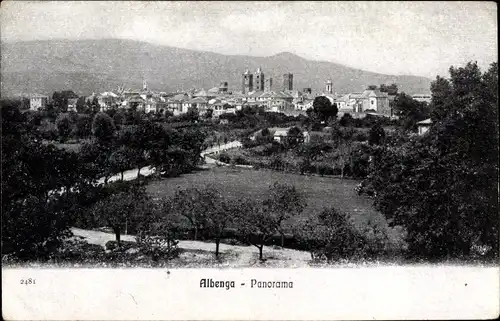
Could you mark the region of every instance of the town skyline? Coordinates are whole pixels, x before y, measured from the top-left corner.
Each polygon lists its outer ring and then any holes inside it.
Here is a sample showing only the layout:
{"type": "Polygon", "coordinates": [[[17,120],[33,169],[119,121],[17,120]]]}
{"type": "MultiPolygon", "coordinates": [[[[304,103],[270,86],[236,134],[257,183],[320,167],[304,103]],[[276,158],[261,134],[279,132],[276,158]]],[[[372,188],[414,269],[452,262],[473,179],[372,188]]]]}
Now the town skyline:
{"type": "Polygon", "coordinates": [[[374,72],[397,75],[415,75],[433,78],[438,74],[446,74],[449,65],[462,65],[471,60],[478,61],[478,66],[485,67],[497,59],[497,31],[496,8],[494,3],[432,2],[399,3],[391,2],[378,3],[356,2],[342,3],[280,2],[264,3],[256,2],[244,3],[198,2],[194,3],[174,2],[86,2],[56,3],[12,2],[2,6],[2,41],[13,42],[36,40],[66,39],[73,40],[114,38],[136,40],[167,46],[232,55],[267,57],[283,52],[289,52],[309,60],[326,61],[374,72]],[[28,18],[35,23],[28,25],[24,23],[28,18]]]}

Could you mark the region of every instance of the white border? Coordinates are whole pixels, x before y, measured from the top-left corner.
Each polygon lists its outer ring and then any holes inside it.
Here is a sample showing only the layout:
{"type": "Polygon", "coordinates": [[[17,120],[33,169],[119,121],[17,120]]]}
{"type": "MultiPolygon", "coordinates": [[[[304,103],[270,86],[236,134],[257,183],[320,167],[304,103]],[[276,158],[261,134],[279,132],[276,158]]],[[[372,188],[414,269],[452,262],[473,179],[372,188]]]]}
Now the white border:
{"type": "Polygon", "coordinates": [[[437,266],[419,266],[407,267],[381,266],[368,268],[244,269],[26,269],[2,268],[2,284],[3,318],[9,320],[241,320],[311,320],[426,319],[489,319],[499,317],[499,267],[437,266]],[[253,279],[273,281],[293,281],[293,288],[283,289],[250,288],[249,282],[253,279]],[[235,281],[235,288],[228,290],[224,288],[200,288],[200,278],[211,278],[215,280],[235,281]],[[20,285],[20,278],[36,278],[36,285],[20,285]]]}

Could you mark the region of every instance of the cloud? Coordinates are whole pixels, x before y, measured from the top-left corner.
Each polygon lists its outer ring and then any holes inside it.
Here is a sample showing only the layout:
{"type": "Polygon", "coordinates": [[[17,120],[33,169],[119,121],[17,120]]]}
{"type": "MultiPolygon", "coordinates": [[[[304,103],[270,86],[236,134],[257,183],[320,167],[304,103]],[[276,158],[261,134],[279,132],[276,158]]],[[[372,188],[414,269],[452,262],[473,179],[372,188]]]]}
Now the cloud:
{"type": "Polygon", "coordinates": [[[221,20],[220,24],[222,28],[235,32],[241,33],[262,32],[266,32],[281,28],[288,17],[283,10],[275,9],[257,12],[237,13],[228,15],[221,20]]]}

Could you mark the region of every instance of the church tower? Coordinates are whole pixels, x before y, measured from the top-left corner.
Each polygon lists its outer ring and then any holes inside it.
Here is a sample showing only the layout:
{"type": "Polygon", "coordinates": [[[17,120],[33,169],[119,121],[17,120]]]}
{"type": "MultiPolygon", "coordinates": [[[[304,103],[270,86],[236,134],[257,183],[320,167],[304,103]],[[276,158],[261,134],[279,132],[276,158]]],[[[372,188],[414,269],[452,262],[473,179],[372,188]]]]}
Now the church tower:
{"type": "Polygon", "coordinates": [[[333,93],[333,87],[331,79],[330,81],[329,79],[326,83],[326,93],[331,94],[333,93]]]}
{"type": "Polygon", "coordinates": [[[145,80],[144,78],[143,83],[143,91],[147,91],[148,90],[146,78],[145,80]]]}
{"type": "Polygon", "coordinates": [[[293,74],[291,73],[287,73],[283,74],[283,90],[285,91],[289,91],[293,90],[293,74]]]}
{"type": "Polygon", "coordinates": [[[242,93],[245,94],[249,93],[249,92],[253,91],[253,75],[246,69],[242,76],[242,93]]]}
{"type": "Polygon", "coordinates": [[[274,78],[270,77],[269,78],[265,80],[265,91],[267,92],[271,92],[272,90],[273,83],[273,79],[274,78]]]}
{"type": "Polygon", "coordinates": [[[255,83],[255,91],[264,91],[265,88],[264,87],[265,83],[264,74],[261,70],[260,66],[255,73],[254,75],[255,83]]]}

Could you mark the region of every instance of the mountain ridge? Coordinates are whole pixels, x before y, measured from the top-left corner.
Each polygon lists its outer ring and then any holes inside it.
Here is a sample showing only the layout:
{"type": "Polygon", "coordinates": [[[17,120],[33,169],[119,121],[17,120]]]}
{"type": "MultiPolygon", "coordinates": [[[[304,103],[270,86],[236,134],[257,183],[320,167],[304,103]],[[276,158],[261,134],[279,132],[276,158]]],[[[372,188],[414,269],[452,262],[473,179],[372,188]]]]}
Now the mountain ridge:
{"type": "Polygon", "coordinates": [[[361,70],[333,62],[310,60],[290,52],[283,52],[265,57],[242,55],[228,55],[207,51],[201,51],[153,44],[147,42],[124,39],[109,38],[97,40],[90,39],[80,40],[59,39],[1,43],[1,90],[2,96],[14,95],[18,92],[37,92],[49,94],[56,90],[72,89],[79,94],[85,95],[89,93],[115,89],[119,86],[134,88],[141,88],[143,79],[147,80],[149,87],[154,90],[167,91],[185,90],[195,87],[205,89],[218,86],[221,81],[228,81],[230,89],[236,91],[241,90],[241,74],[248,68],[252,73],[261,66],[266,78],[273,77],[273,90],[281,89],[283,73],[290,72],[294,74],[294,89],[311,88],[316,91],[323,91],[326,80],[331,79],[336,92],[343,93],[359,91],[369,85],[397,83],[401,91],[409,93],[428,92],[431,80],[425,77],[408,75],[390,75],[361,70]]]}

